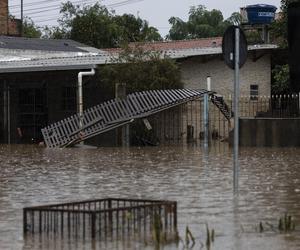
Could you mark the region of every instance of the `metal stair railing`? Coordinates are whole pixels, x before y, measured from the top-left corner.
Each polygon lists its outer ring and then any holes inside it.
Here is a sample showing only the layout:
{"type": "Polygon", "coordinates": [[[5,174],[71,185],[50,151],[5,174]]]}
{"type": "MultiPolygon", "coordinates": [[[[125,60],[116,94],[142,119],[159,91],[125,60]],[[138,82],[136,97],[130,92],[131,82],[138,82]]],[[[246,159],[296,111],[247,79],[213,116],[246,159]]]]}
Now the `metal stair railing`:
{"type": "Polygon", "coordinates": [[[211,100],[213,104],[217,107],[228,121],[233,117],[233,113],[230,109],[229,107],[224,100],[223,96],[215,94],[211,94],[211,100]]]}
{"type": "MultiPolygon", "coordinates": [[[[205,93],[209,93],[212,97],[215,93],[204,90],[174,89],[176,90],[154,90],[132,93],[122,100],[118,99],[114,99],[85,110],[82,117],[77,114],[50,125],[47,127],[42,129],[42,132],[46,146],[51,148],[56,147],[65,147],[73,145],[92,137],[132,122],[136,119],[143,118],[193,100],[202,97],[205,93]]],[[[228,115],[227,106],[224,106],[225,102],[213,102],[221,111],[224,115],[228,115]]]]}

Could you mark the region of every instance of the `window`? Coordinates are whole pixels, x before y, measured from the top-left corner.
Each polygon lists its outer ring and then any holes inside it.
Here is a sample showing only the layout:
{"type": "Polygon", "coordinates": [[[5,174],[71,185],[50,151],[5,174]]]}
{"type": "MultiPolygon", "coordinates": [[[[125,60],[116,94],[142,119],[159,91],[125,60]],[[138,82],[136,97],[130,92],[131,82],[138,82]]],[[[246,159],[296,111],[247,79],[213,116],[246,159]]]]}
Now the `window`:
{"type": "Polygon", "coordinates": [[[258,98],[258,85],[250,85],[250,100],[257,100],[258,98]]]}
{"type": "Polygon", "coordinates": [[[62,110],[67,111],[72,111],[72,112],[76,111],[76,88],[74,87],[64,87],[62,93],[62,110]]]}

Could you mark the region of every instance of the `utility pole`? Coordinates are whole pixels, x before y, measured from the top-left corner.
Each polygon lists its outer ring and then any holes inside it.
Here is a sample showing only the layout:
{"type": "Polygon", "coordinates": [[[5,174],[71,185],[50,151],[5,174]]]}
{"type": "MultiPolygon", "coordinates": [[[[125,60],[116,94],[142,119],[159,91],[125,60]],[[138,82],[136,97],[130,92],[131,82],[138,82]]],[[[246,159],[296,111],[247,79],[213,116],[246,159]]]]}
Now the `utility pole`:
{"type": "Polygon", "coordinates": [[[21,31],[21,38],[23,35],[23,24],[24,20],[22,19],[24,19],[23,14],[23,0],[21,0],[21,28],[20,33],[21,31]]]}
{"type": "Polygon", "coordinates": [[[239,164],[239,97],[240,93],[239,88],[240,81],[239,80],[240,73],[240,69],[245,63],[247,59],[248,48],[247,44],[247,40],[245,35],[243,31],[240,27],[232,25],[228,27],[223,36],[222,50],[224,61],[227,65],[229,67],[234,70],[234,96],[233,100],[234,112],[234,135],[233,142],[234,146],[233,153],[233,185],[234,193],[238,195],[239,187],[238,189],[239,181],[239,173],[240,169],[239,164]]]}

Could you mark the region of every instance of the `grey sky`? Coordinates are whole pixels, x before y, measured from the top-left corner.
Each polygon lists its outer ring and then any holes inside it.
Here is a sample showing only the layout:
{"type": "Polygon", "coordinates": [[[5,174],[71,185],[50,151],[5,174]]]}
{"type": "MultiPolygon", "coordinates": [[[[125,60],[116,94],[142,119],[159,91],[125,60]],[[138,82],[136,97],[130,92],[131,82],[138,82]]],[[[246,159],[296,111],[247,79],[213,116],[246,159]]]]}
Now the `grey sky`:
{"type": "MultiPolygon", "coordinates": [[[[229,17],[234,12],[239,11],[240,7],[248,5],[261,3],[274,5],[279,8],[280,6],[280,0],[265,0],[261,2],[256,0],[234,0],[230,1],[214,0],[132,0],[128,1],[122,0],[103,0],[101,4],[108,5],[113,5],[116,7],[113,7],[117,14],[129,13],[140,16],[142,18],[148,20],[150,25],[157,27],[163,36],[167,34],[170,27],[167,20],[172,16],[180,17],[181,19],[186,20],[187,19],[190,6],[203,4],[210,10],[217,9],[221,10],[225,18],[229,17]],[[117,6],[113,4],[123,2],[130,2],[129,4],[125,4],[122,6],[117,6]]],[[[39,25],[55,25],[59,10],[58,6],[61,1],[59,0],[23,0],[24,2],[25,15],[31,16],[34,21],[39,25]]],[[[21,0],[9,0],[10,12],[18,17],[20,11],[18,6],[21,0]]],[[[95,3],[95,0],[70,0],[75,3],[95,3]]]]}

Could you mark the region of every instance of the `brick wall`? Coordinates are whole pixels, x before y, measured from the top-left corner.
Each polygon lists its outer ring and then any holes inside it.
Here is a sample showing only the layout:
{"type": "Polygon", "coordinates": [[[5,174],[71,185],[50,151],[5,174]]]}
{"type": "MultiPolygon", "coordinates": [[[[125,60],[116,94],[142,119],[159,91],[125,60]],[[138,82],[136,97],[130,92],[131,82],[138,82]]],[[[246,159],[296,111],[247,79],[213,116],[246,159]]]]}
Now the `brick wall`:
{"type": "Polygon", "coordinates": [[[21,26],[22,24],[20,19],[9,19],[8,24],[8,35],[11,36],[20,36],[21,34],[21,26]]]}
{"type": "Polygon", "coordinates": [[[8,0],[1,0],[0,3],[0,35],[6,35],[8,32],[8,0]]]}
{"type": "MultiPolygon", "coordinates": [[[[202,88],[206,89],[206,81],[207,76],[211,76],[212,90],[224,96],[228,96],[229,94],[233,94],[233,90],[234,72],[225,65],[224,61],[222,61],[220,56],[211,56],[209,57],[194,57],[181,62],[182,78],[185,84],[185,88],[198,89],[202,88]]],[[[250,56],[240,72],[240,92],[241,96],[245,95],[250,96],[250,85],[258,84],[258,95],[270,95],[271,89],[271,59],[269,54],[267,54],[255,61],[250,56]]]]}
{"type": "Polygon", "coordinates": [[[19,36],[21,35],[21,20],[17,19],[10,19],[8,16],[8,0],[0,0],[0,35],[19,36]]]}

